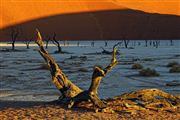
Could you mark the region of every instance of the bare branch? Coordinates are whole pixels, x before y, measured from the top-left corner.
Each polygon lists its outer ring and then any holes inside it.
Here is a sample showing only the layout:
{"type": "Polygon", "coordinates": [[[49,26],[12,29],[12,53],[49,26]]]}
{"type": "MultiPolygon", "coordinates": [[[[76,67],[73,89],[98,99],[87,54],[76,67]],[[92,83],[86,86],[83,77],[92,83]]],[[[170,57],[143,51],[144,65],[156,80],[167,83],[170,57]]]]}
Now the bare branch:
{"type": "Polygon", "coordinates": [[[67,98],[71,98],[75,96],[81,92],[82,90],[70,81],[65,75],[62,71],[59,66],[55,61],[48,53],[49,52],[45,50],[43,45],[45,44],[43,42],[42,39],[41,35],[38,29],[37,32],[37,38],[36,42],[38,45],[40,49],[41,50],[38,50],[41,55],[44,59],[48,65],[52,76],[52,81],[59,90],[61,93],[63,97],[67,98]]]}
{"type": "Polygon", "coordinates": [[[61,53],[62,51],[62,49],[59,42],[56,40],[56,33],[54,33],[53,36],[53,42],[58,48],[59,49],[55,52],[57,53],[61,53]]]}
{"type": "Polygon", "coordinates": [[[15,42],[19,34],[19,33],[18,29],[12,28],[11,29],[11,34],[12,44],[11,42],[12,46],[12,50],[16,49],[15,48],[15,42]]]}

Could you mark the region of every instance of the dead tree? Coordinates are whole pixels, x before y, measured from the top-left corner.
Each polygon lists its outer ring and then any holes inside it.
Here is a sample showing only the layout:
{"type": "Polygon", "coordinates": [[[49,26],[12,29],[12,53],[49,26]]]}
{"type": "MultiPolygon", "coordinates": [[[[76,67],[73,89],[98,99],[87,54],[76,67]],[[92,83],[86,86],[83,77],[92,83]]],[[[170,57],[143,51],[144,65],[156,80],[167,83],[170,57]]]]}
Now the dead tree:
{"type": "Polygon", "coordinates": [[[124,41],[125,48],[128,48],[128,43],[129,45],[130,40],[125,40],[124,38],[123,42],[124,41]]]}
{"type": "Polygon", "coordinates": [[[98,88],[103,77],[105,77],[110,70],[118,63],[115,57],[117,49],[114,46],[113,51],[112,58],[111,62],[107,67],[103,69],[97,66],[94,67],[94,71],[92,77],[92,81],[90,86],[89,89],[84,91],[70,81],[62,71],[59,66],[55,61],[48,53],[49,52],[45,50],[43,44],[44,46],[40,32],[37,29],[37,39],[36,43],[38,44],[39,48],[39,50],[38,50],[40,54],[44,59],[48,65],[49,68],[51,73],[52,79],[52,81],[59,90],[61,93],[60,101],[61,100],[68,99],[70,100],[68,106],[68,108],[70,108],[74,106],[76,104],[83,101],[88,101],[90,100],[97,108],[102,109],[106,107],[107,106],[104,102],[99,99],[97,92],[98,88]]]}
{"type": "Polygon", "coordinates": [[[50,36],[46,36],[46,41],[45,39],[46,43],[46,50],[48,48],[49,40],[50,42],[51,38],[50,36]]]}
{"type": "Polygon", "coordinates": [[[12,50],[15,50],[15,43],[19,34],[19,33],[18,29],[12,28],[11,31],[11,37],[12,43],[9,44],[12,44],[12,50]]]}
{"type": "MultiPolygon", "coordinates": [[[[105,50],[102,46],[101,49],[104,50],[100,53],[103,54],[113,54],[114,51],[109,51],[105,50]]],[[[120,42],[116,43],[113,47],[113,49],[117,47],[117,46],[122,44],[122,42],[120,42]]],[[[120,55],[121,54],[117,51],[116,50],[116,55],[120,55]]]]}
{"type": "Polygon", "coordinates": [[[80,46],[80,42],[78,40],[77,44],[78,48],[80,46]]]}
{"type": "Polygon", "coordinates": [[[126,35],[124,33],[122,36],[122,41],[124,42],[125,48],[128,48],[128,45],[129,43],[131,41],[126,39],[126,35]]]}
{"type": "Polygon", "coordinates": [[[160,45],[160,40],[157,40],[157,47],[161,46],[160,45]]]}
{"type": "Polygon", "coordinates": [[[61,53],[62,51],[62,49],[59,42],[56,38],[56,33],[54,33],[53,38],[53,42],[58,48],[58,50],[54,52],[57,53],[61,53]]]}
{"type": "Polygon", "coordinates": [[[145,47],[149,46],[148,45],[148,40],[145,40],[145,47]]]}
{"type": "Polygon", "coordinates": [[[67,42],[67,46],[69,46],[69,44],[71,43],[67,42]]]}
{"type": "Polygon", "coordinates": [[[152,44],[152,40],[150,40],[149,43],[150,47],[152,44]]]}
{"type": "Polygon", "coordinates": [[[62,71],[59,66],[55,61],[44,48],[44,43],[43,43],[41,35],[39,31],[38,31],[37,35],[37,39],[36,43],[37,43],[40,49],[38,50],[42,57],[43,57],[47,64],[50,69],[51,74],[52,78],[52,81],[59,90],[60,91],[62,95],[60,95],[64,98],[71,98],[75,96],[81,92],[83,91],[69,80],[68,79],[62,71]]]}
{"type": "Polygon", "coordinates": [[[63,41],[64,46],[66,46],[66,40],[63,41]]]}
{"type": "Polygon", "coordinates": [[[136,42],[137,41],[133,40],[132,45],[133,46],[135,47],[136,46],[136,42]]]}
{"type": "Polygon", "coordinates": [[[105,42],[105,47],[109,46],[108,45],[108,42],[106,40],[105,42]]]}
{"type": "MultiPolygon", "coordinates": [[[[68,108],[70,108],[79,103],[83,101],[91,101],[95,107],[96,106],[99,109],[106,112],[106,110],[108,110],[107,104],[101,100],[99,98],[97,92],[98,88],[103,77],[105,77],[110,70],[118,63],[115,57],[116,51],[117,51],[116,46],[117,45],[114,46],[113,51],[111,62],[107,67],[103,69],[97,66],[94,67],[94,71],[92,77],[92,81],[90,86],[89,89],[84,91],[70,81],[63,72],[55,61],[44,48],[44,44],[42,40],[42,38],[39,31],[37,31],[37,39],[36,43],[38,44],[39,48],[38,50],[41,56],[43,57],[47,64],[51,73],[52,79],[52,81],[59,90],[61,93],[60,101],[66,101],[62,103],[68,103],[68,108]]],[[[157,110],[157,111],[161,110],[165,110],[169,111],[169,108],[178,109],[179,109],[180,101],[180,97],[172,95],[157,89],[144,89],[146,90],[141,90],[129,93],[124,94],[118,97],[114,97],[113,100],[119,99],[123,102],[121,104],[126,112],[130,112],[133,113],[137,111],[144,110],[157,110]]],[[[110,107],[110,111],[112,111],[113,113],[113,111],[110,107]]]]}
{"type": "Polygon", "coordinates": [[[91,47],[94,47],[95,41],[94,43],[94,39],[91,43],[91,47]]]}
{"type": "Polygon", "coordinates": [[[160,41],[159,40],[155,40],[154,47],[158,48],[160,44],[160,41]]]}
{"type": "Polygon", "coordinates": [[[23,42],[26,44],[26,48],[29,49],[29,45],[33,38],[30,39],[26,38],[26,41],[23,42]]]}
{"type": "Polygon", "coordinates": [[[105,50],[102,46],[101,49],[104,50],[100,53],[105,54],[112,54],[112,52],[110,51],[105,50]]]}
{"type": "Polygon", "coordinates": [[[103,77],[105,77],[110,70],[118,63],[115,57],[116,55],[117,50],[114,46],[113,50],[111,63],[105,68],[103,69],[98,66],[96,66],[94,67],[94,71],[92,77],[92,81],[90,86],[89,89],[80,93],[76,96],[72,98],[68,106],[68,108],[70,108],[77,104],[78,103],[83,101],[87,101],[90,100],[97,108],[102,109],[106,108],[107,106],[104,102],[99,99],[97,89],[98,91],[98,88],[103,77]]]}
{"type": "Polygon", "coordinates": [[[173,40],[170,40],[170,46],[173,46],[173,40]]]}

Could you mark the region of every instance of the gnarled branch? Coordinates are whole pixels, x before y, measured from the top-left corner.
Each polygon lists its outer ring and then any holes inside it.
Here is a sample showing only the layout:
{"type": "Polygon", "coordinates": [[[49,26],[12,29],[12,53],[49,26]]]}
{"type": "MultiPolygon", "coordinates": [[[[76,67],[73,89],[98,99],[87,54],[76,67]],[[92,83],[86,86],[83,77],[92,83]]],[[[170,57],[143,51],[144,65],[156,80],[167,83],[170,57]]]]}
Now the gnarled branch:
{"type": "Polygon", "coordinates": [[[37,43],[40,49],[38,50],[39,52],[46,62],[47,63],[51,73],[52,79],[52,80],[55,85],[60,91],[62,93],[62,97],[60,98],[69,98],[71,99],[68,105],[69,109],[70,108],[77,103],[90,100],[95,106],[101,109],[105,108],[106,106],[106,104],[102,101],[99,98],[97,92],[98,87],[100,84],[101,79],[106,76],[109,71],[118,63],[115,57],[117,50],[114,46],[111,63],[104,69],[99,68],[101,67],[95,66],[94,71],[92,76],[92,80],[91,85],[89,89],[85,91],[83,91],[69,80],[62,71],[59,66],[55,61],[48,53],[49,52],[44,49],[44,43],[43,43],[41,35],[39,31],[37,29],[37,39],[36,43],[37,43]]]}
{"type": "Polygon", "coordinates": [[[94,71],[92,77],[92,81],[89,89],[88,90],[81,93],[76,96],[71,100],[69,106],[67,107],[71,108],[73,105],[82,101],[86,101],[91,100],[95,106],[101,109],[105,108],[107,106],[104,102],[99,99],[97,91],[101,81],[103,77],[105,77],[110,70],[118,63],[115,57],[117,50],[114,46],[112,57],[111,63],[104,69],[101,68],[97,66],[95,66],[94,71]]]}
{"type": "Polygon", "coordinates": [[[43,43],[41,35],[39,31],[37,29],[37,39],[36,43],[37,43],[40,49],[38,50],[39,52],[46,62],[47,63],[50,70],[51,71],[52,81],[55,85],[60,91],[63,97],[70,98],[74,97],[75,96],[81,92],[83,91],[77,86],[70,81],[65,75],[62,71],[59,66],[55,61],[48,53],[49,52],[44,49],[44,43],[43,43]]]}

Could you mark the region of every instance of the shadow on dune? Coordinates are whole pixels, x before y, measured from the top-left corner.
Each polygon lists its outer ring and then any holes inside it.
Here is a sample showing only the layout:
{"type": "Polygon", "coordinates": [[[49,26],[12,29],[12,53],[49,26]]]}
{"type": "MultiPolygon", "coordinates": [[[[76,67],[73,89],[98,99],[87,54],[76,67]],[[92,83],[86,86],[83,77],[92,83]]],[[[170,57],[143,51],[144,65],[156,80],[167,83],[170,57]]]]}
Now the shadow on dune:
{"type": "Polygon", "coordinates": [[[5,28],[1,30],[0,35],[0,41],[10,41],[11,39],[10,35],[13,27],[19,29],[20,33],[18,40],[25,40],[25,38],[31,38],[34,34],[35,28],[41,29],[40,30],[46,39],[47,35],[52,36],[54,32],[56,32],[58,40],[85,40],[104,39],[111,40],[122,39],[126,38],[127,39],[180,39],[179,31],[180,29],[180,16],[172,15],[147,13],[140,11],[128,9],[121,10],[113,10],[93,12],[76,13],[72,14],[66,14],[46,17],[26,22],[5,28]]]}

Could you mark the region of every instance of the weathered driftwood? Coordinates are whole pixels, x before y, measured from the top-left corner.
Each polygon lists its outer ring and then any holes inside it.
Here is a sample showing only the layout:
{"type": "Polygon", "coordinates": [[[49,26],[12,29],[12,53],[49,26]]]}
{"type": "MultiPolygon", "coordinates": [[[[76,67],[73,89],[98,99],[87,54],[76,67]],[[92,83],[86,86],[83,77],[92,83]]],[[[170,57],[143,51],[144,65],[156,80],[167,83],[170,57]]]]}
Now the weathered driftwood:
{"type": "Polygon", "coordinates": [[[94,71],[92,77],[92,81],[89,89],[85,91],[81,90],[79,87],[74,84],[67,78],[58,65],[55,61],[48,53],[49,52],[45,50],[43,44],[44,46],[40,32],[37,29],[37,39],[36,43],[37,43],[40,49],[38,50],[42,57],[44,58],[48,65],[51,72],[52,78],[52,80],[56,87],[60,90],[61,94],[62,94],[61,99],[67,98],[71,100],[70,101],[68,105],[68,108],[70,108],[77,103],[90,100],[96,107],[101,108],[101,109],[106,107],[106,104],[102,101],[100,100],[98,96],[97,91],[98,88],[102,78],[106,76],[109,71],[118,63],[115,57],[117,50],[114,46],[111,63],[104,69],[101,68],[97,66],[95,66],[94,71]]]}

